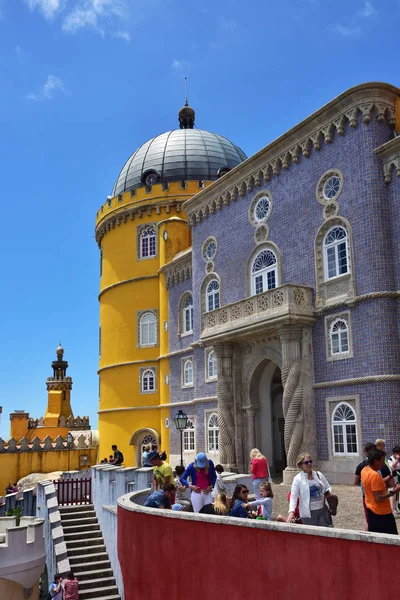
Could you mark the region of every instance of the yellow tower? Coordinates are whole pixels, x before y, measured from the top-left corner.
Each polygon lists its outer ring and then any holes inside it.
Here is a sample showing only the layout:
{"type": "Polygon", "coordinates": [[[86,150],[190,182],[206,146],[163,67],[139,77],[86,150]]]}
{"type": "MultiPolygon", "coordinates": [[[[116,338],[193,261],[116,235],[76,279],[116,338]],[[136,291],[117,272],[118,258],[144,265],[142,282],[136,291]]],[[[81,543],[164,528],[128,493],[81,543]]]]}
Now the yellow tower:
{"type": "Polygon", "coordinates": [[[245,155],[227,139],[203,130],[194,129],[195,111],[186,103],[179,113],[180,129],[163,133],[143,144],[127,161],[121,171],[110,197],[96,214],[96,239],[100,249],[99,414],[100,458],[110,455],[111,444],[117,444],[127,465],[140,465],[142,447],[145,442],[154,442],[169,454],[168,419],[170,415],[169,356],[168,330],[169,326],[168,297],[163,274],[159,271],[178,254],[191,246],[191,238],[186,216],[181,209],[182,203],[245,159],[245,155]]]}

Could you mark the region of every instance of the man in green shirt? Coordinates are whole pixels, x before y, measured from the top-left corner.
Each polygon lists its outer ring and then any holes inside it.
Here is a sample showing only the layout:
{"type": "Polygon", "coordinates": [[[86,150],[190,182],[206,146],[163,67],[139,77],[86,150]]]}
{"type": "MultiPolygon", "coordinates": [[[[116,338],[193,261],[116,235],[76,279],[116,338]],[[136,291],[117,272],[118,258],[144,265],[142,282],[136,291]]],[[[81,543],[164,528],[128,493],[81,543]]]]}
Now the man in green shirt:
{"type": "Polygon", "coordinates": [[[173,475],[172,468],[168,463],[162,460],[159,455],[157,451],[153,451],[148,454],[147,459],[151,461],[153,467],[154,479],[154,491],[161,489],[167,484],[174,484],[174,479],[173,475]]]}

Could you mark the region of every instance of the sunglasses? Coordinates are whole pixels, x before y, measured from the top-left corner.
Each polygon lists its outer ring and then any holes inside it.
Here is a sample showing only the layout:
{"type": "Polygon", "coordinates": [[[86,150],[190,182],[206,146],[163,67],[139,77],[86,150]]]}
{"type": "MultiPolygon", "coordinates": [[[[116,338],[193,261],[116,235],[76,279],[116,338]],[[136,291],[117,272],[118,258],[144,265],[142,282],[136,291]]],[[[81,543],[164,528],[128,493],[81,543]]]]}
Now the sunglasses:
{"type": "Polygon", "coordinates": [[[308,461],[304,461],[300,464],[308,465],[311,465],[313,462],[313,460],[309,460],[308,461]]]}
{"type": "Polygon", "coordinates": [[[249,490],[242,490],[241,493],[244,494],[248,494],[249,492],[249,490]]]}

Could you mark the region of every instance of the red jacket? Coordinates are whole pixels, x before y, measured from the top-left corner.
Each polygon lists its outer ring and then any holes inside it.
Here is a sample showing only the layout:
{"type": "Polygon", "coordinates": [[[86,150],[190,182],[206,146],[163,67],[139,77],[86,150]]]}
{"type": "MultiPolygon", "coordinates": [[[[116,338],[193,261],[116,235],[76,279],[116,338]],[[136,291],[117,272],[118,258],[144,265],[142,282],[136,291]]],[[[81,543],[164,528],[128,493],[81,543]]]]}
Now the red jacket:
{"type": "Polygon", "coordinates": [[[268,478],[268,466],[267,459],[264,457],[260,458],[256,458],[252,459],[251,466],[252,479],[263,479],[268,478]]]}

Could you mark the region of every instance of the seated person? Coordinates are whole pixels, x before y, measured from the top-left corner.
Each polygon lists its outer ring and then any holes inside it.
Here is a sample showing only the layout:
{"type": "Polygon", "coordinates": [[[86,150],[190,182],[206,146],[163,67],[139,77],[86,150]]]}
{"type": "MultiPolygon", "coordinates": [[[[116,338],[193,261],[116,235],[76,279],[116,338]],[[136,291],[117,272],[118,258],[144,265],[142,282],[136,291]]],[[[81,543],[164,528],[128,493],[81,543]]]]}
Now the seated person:
{"type": "Polygon", "coordinates": [[[225,494],[218,494],[213,504],[209,504],[205,505],[198,511],[202,514],[213,514],[219,516],[223,516],[227,515],[228,511],[229,500],[225,494]]]}
{"type": "Polygon", "coordinates": [[[144,503],[145,507],[160,508],[171,509],[172,505],[174,501],[175,493],[175,486],[172,484],[166,484],[162,489],[152,493],[146,499],[144,503]]]}

